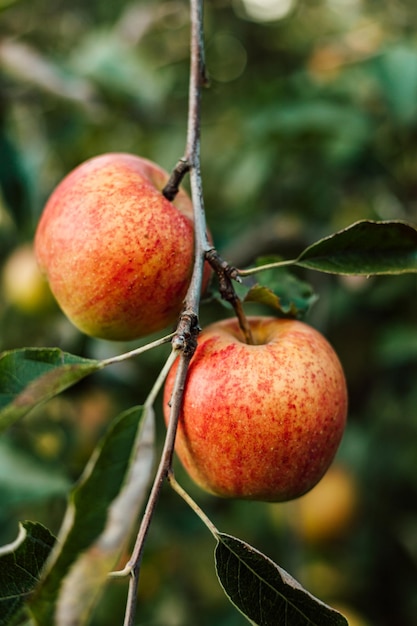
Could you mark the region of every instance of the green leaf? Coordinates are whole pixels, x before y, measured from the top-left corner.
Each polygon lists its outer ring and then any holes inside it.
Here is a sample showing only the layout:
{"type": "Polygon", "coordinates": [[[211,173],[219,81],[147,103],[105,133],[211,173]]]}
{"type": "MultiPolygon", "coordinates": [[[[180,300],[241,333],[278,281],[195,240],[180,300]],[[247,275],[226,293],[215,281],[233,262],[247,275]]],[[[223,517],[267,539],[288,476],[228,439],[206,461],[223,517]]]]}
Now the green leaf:
{"type": "Polygon", "coordinates": [[[313,596],[285,571],[264,555],[239,539],[223,533],[217,533],[218,544],[215,553],[217,573],[221,584],[230,600],[247,618],[253,624],[261,626],[347,626],[348,622],[342,615],[313,596]]]}
{"type": "Polygon", "coordinates": [[[25,601],[32,592],[39,581],[42,569],[50,553],[55,541],[53,535],[44,527],[40,524],[27,521],[20,525],[18,537],[14,542],[0,548],[0,626],[8,626],[13,618],[17,617],[24,605],[25,601]]]}
{"type": "Polygon", "coordinates": [[[4,352],[0,356],[0,432],[28,413],[35,406],[48,400],[92,373],[97,371],[103,367],[102,362],[78,357],[64,352],[57,348],[25,348],[4,352]]]}
{"type": "Polygon", "coordinates": [[[255,284],[254,286],[250,288],[244,299],[244,302],[250,302],[262,304],[267,306],[278,311],[285,313],[291,313],[291,307],[284,309],[282,305],[280,297],[267,287],[259,284],[255,284]]]}
{"type": "Polygon", "coordinates": [[[108,580],[108,574],[115,565],[130,536],[132,528],[135,523],[147,489],[153,464],[154,418],[152,410],[144,411],[143,407],[135,407],[121,414],[92,456],[81,477],[71,494],[66,514],[58,538],[57,546],[46,566],[46,575],[29,608],[38,626],[65,626],[75,623],[79,626],[87,623],[90,612],[108,580]]]}
{"type": "Polygon", "coordinates": [[[417,272],[417,230],[410,224],[398,221],[371,221],[365,220],[357,222],[350,226],[313,244],[303,251],[294,263],[299,266],[328,273],[361,275],[396,274],[411,272],[417,272]]]}
{"type": "MultiPolygon", "coordinates": [[[[317,299],[310,284],[297,278],[295,275],[284,268],[262,272],[254,285],[250,286],[243,298],[244,302],[258,303],[264,305],[285,316],[298,317],[303,317],[317,299]]],[[[260,266],[268,264],[278,260],[278,257],[258,258],[256,264],[260,266]]]]}

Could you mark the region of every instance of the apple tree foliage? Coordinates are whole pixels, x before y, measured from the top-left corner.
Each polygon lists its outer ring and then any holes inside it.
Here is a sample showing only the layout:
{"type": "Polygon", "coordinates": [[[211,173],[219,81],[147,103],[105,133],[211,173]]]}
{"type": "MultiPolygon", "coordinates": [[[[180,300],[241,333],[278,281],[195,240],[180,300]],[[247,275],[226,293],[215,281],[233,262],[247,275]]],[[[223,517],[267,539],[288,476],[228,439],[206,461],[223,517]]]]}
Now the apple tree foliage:
{"type": "MultiPolygon", "coordinates": [[[[284,16],[269,20],[253,13],[250,2],[212,3],[206,15],[207,61],[213,84],[203,95],[203,170],[208,221],[222,256],[243,271],[235,290],[247,308],[310,319],[328,331],[341,350],[352,392],[351,419],[344,453],[370,493],[364,506],[362,529],[348,541],[340,576],[365,583],[340,583],[346,596],[381,626],[408,624],[417,609],[407,585],[416,580],[417,556],[414,527],[417,484],[411,473],[417,448],[416,396],[410,383],[417,356],[417,334],[414,305],[417,259],[415,139],[417,135],[417,47],[408,30],[417,25],[411,1],[396,9],[367,3],[309,3],[298,0],[284,16]],[[392,516],[394,540],[380,528],[382,513],[392,516]],[[381,597],[384,576],[391,581],[386,591],[392,610],[381,597]],[[395,560],[398,578],[390,578],[389,557],[395,560]]],[[[0,399],[0,524],[4,525],[0,555],[0,625],[105,624],[123,620],[126,578],[108,575],[123,570],[152,482],[161,436],[148,392],[162,365],[167,345],[120,346],[127,358],[112,357],[116,348],[80,337],[53,308],[29,318],[9,305],[3,295],[1,314],[0,399]]],[[[3,262],[20,241],[30,239],[45,197],[55,182],[89,154],[118,149],[137,151],[171,168],[183,151],[188,71],[188,5],[166,1],[103,6],[77,2],[69,9],[43,2],[0,2],[5,38],[0,54],[4,92],[0,114],[0,180],[2,192],[0,235],[3,262]],[[62,36],[51,34],[48,19],[62,36]]],[[[150,530],[149,561],[145,550],[139,589],[138,618],[158,623],[239,623],[343,626],[346,622],[340,602],[341,611],[334,609],[331,594],[322,603],[319,584],[315,595],[274,562],[299,570],[300,551],[290,549],[282,526],[272,530],[262,504],[232,503],[228,519],[225,504],[213,501],[189,489],[233,535],[209,525],[214,543],[214,569],[223,590],[238,612],[225,614],[202,569],[212,566],[200,552],[213,552],[174,493],[164,491],[155,516],[155,538],[150,530]],[[217,607],[203,622],[204,604],[190,608],[178,600],[184,590],[172,580],[178,576],[190,600],[196,579],[217,607]],[[173,583],[176,598],[159,589],[173,583]],[[199,560],[185,556],[193,544],[199,560]],[[149,612],[155,597],[160,612],[149,612]],[[166,606],[179,618],[170,622],[166,606]],[[177,563],[186,558],[184,572],[177,563]],[[241,531],[250,541],[236,538],[241,531]]],[[[215,286],[200,312],[203,322],[225,314],[215,286]]],[[[306,556],[306,562],[314,565],[315,553],[306,556]]]]}

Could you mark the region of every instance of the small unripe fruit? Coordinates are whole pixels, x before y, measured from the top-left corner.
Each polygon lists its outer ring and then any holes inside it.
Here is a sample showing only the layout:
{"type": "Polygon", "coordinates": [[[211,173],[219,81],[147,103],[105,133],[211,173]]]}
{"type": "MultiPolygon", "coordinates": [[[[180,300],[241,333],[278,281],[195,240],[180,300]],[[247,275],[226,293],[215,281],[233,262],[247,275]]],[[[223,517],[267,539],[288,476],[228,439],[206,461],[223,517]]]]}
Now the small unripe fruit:
{"type": "Polygon", "coordinates": [[[348,532],[351,528],[358,510],[359,499],[358,488],[353,475],[345,468],[340,465],[333,465],[326,474],[323,479],[316,487],[297,502],[293,512],[292,525],[297,533],[305,542],[310,544],[323,543],[338,539],[348,532]]]}
{"type": "MultiPolygon", "coordinates": [[[[335,455],[344,430],[347,410],[347,392],[344,374],[337,355],[324,337],[316,330],[301,321],[262,317],[249,317],[249,321],[255,345],[246,344],[235,318],[215,323],[203,330],[198,340],[198,346],[189,367],[177,433],[176,450],[182,463],[195,482],[208,491],[219,496],[269,501],[283,501],[295,498],[309,491],[324,475],[335,455]]],[[[169,418],[169,405],[177,366],[176,362],[167,377],[164,394],[164,411],[166,422],[169,418]]]]}
{"type": "Polygon", "coordinates": [[[2,272],[2,281],[3,293],[6,303],[14,307],[19,311],[26,314],[33,315],[43,313],[49,309],[53,303],[53,299],[47,282],[39,269],[35,256],[32,245],[28,243],[17,246],[6,260],[2,272]]]}
{"type": "MultiPolygon", "coordinates": [[[[173,202],[167,200],[161,192],[168,179],[168,174],[153,162],[137,156],[123,153],[111,153],[90,159],[71,172],[56,188],[46,204],[37,229],[35,240],[35,250],[40,267],[46,275],[55,298],[66,315],[80,330],[92,336],[112,340],[131,340],[160,330],[175,323],[183,305],[183,301],[190,281],[194,255],[193,211],[192,202],[184,190],[180,190],[173,202]]],[[[209,269],[205,274],[204,286],[208,281],[209,269]]]]}

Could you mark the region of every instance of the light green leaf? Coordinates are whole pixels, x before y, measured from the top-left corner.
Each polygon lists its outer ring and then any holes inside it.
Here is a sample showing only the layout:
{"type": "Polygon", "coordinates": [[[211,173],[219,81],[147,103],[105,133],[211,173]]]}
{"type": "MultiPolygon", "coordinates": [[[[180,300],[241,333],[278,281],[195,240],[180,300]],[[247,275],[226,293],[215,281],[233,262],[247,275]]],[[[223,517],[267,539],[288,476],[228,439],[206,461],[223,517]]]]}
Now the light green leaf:
{"type": "Polygon", "coordinates": [[[47,564],[45,577],[29,607],[38,626],[68,626],[75,623],[79,626],[86,624],[92,609],[108,580],[108,575],[118,559],[129,538],[147,489],[153,463],[154,416],[151,410],[144,412],[143,407],[135,407],[120,415],[94,453],[78,483],[72,491],[67,510],[58,538],[57,546],[47,564]]]}
{"type": "Polygon", "coordinates": [[[75,356],[56,348],[24,348],[17,350],[8,351],[0,354],[0,432],[25,415],[37,405],[46,401],[78,382],[85,377],[101,369],[104,365],[101,361],[86,359],[75,356]]]}

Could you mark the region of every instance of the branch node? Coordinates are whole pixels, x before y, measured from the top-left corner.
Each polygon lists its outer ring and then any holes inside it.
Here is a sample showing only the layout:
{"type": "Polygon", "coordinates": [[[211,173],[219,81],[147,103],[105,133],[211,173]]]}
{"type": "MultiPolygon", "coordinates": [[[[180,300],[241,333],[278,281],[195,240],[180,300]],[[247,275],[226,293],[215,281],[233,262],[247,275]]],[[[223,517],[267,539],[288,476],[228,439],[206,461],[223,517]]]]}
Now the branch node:
{"type": "Polygon", "coordinates": [[[219,277],[222,275],[226,275],[229,279],[241,283],[241,279],[239,275],[239,270],[222,259],[215,248],[211,248],[205,252],[205,257],[207,261],[211,266],[219,277]]]}
{"type": "Polygon", "coordinates": [[[188,160],[184,157],[180,158],[172,172],[165,186],[162,191],[162,193],[167,200],[172,201],[174,200],[179,190],[180,185],[185,175],[189,172],[190,168],[190,164],[188,160]]]}
{"type": "Polygon", "coordinates": [[[172,340],[172,346],[174,350],[182,353],[187,356],[192,356],[197,346],[197,338],[200,331],[201,330],[199,326],[198,317],[192,310],[184,310],[180,318],[175,335],[172,340]]]}

